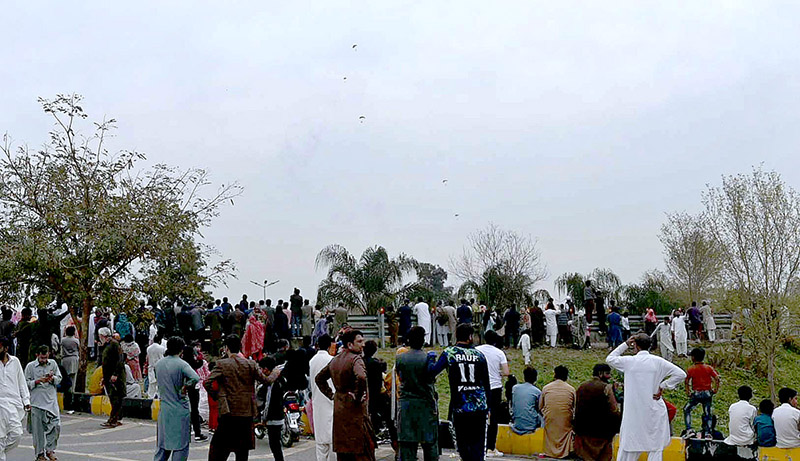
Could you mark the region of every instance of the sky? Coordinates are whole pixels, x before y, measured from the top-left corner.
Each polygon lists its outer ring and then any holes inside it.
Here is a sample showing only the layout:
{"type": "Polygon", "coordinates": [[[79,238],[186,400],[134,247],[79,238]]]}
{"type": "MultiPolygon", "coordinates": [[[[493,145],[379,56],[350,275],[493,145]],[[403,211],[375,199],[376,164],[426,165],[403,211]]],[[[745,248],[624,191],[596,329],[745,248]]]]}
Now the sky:
{"type": "Polygon", "coordinates": [[[490,223],[536,238],[550,275],[539,287],[553,291],[552,279],[565,272],[589,273],[595,267],[611,268],[627,283],[637,282],[644,271],[664,266],[658,233],[667,211],[699,212],[703,191],[726,175],[748,173],[755,165],[779,171],[790,186],[800,188],[797,149],[800,138],[800,31],[796,26],[800,5],[787,2],[623,2],[448,2],[343,1],[293,2],[85,2],[16,2],[6,5],[0,34],[0,129],[19,143],[42,144],[52,124],[35,100],[61,93],[80,93],[91,119],[116,118],[118,129],[109,149],[133,149],[148,155],[143,167],[157,163],[208,169],[216,185],[238,182],[245,190],[203,233],[204,240],[237,265],[237,278],[213,290],[216,296],[261,298],[261,290],[249,281],[278,280],[267,296],[286,299],[294,286],[313,299],[325,272],[314,268],[315,255],[326,245],[341,244],[357,255],[373,244],[448,268],[450,257],[461,253],[468,235],[490,223]]]}

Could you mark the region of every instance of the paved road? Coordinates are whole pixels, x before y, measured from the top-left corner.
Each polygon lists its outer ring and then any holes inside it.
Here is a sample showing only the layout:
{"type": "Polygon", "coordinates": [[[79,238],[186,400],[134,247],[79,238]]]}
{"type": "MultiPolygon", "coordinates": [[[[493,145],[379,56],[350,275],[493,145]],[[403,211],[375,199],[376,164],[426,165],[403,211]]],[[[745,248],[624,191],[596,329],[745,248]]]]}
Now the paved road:
{"type": "MultiPolygon", "coordinates": [[[[60,461],[77,461],[94,460],[117,461],[153,461],[156,432],[155,422],[143,420],[126,419],[123,426],[112,429],[102,429],[100,424],[107,419],[89,415],[77,414],[73,416],[62,415],[62,429],[56,453],[60,461]]],[[[284,458],[293,461],[315,461],[315,450],[313,439],[303,438],[291,448],[284,449],[284,458]]],[[[25,433],[18,447],[8,454],[8,461],[31,461],[35,459],[30,435],[25,433]]],[[[208,454],[208,442],[191,443],[189,461],[206,461],[208,454]]],[[[256,449],[250,453],[250,460],[264,460],[273,458],[266,439],[257,441],[256,449]]],[[[379,459],[391,460],[394,456],[391,447],[381,445],[375,455],[379,459]]]]}

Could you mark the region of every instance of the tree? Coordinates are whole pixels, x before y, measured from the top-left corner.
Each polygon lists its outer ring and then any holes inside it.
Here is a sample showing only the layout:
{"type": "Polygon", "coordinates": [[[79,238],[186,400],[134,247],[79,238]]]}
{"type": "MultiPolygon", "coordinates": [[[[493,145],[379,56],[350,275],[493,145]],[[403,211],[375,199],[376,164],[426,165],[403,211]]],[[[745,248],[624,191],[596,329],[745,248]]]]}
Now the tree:
{"type": "Polygon", "coordinates": [[[365,314],[374,315],[383,307],[393,303],[397,297],[402,296],[417,288],[417,282],[404,283],[404,279],[416,269],[418,263],[413,259],[402,254],[391,260],[385,248],[378,246],[367,248],[358,260],[341,245],[331,245],[321,250],[316,259],[316,268],[327,268],[327,276],[319,285],[317,298],[321,303],[330,305],[343,301],[349,310],[355,309],[365,314]]]}
{"type": "MultiPolygon", "coordinates": [[[[183,254],[203,226],[208,226],[222,204],[241,192],[237,184],[222,187],[208,198],[200,195],[209,183],[208,174],[200,169],[181,170],[159,164],[149,171],[135,170],[135,164],[145,156],[133,151],[107,152],[106,144],[116,128],[114,119],[95,123],[93,134],[81,136],[78,127],[87,117],[80,104],[79,95],[57,95],[53,100],[39,99],[44,111],[54,118],[55,127],[42,147],[34,151],[26,145],[14,148],[6,134],[0,153],[0,288],[5,296],[19,301],[28,296],[47,296],[67,302],[81,339],[78,389],[83,388],[88,355],[88,325],[91,309],[97,304],[116,306],[131,305],[148,269],[156,267],[172,255],[183,254]]],[[[201,252],[192,256],[201,260],[207,256],[201,252]]]]}
{"type": "Polygon", "coordinates": [[[534,285],[547,277],[547,271],[536,242],[531,236],[522,235],[510,230],[504,230],[493,224],[489,224],[485,229],[478,230],[468,236],[468,243],[461,256],[450,259],[451,271],[465,282],[460,292],[472,291],[490,305],[522,304],[534,285]]]}
{"type": "Polygon", "coordinates": [[[664,246],[665,265],[668,273],[682,288],[686,302],[696,301],[708,293],[713,282],[720,272],[720,249],[714,238],[710,236],[706,228],[708,224],[706,215],[692,216],[685,213],[673,213],[667,215],[667,220],[662,226],[659,238],[664,246]]]}
{"type": "Polygon", "coordinates": [[[448,276],[446,270],[439,266],[429,263],[420,262],[416,264],[417,282],[417,287],[408,294],[411,298],[422,297],[431,301],[437,301],[450,299],[453,294],[453,286],[445,286],[448,276]]]}
{"type": "Polygon", "coordinates": [[[583,307],[583,302],[585,283],[586,280],[591,280],[596,294],[615,299],[619,299],[620,291],[622,286],[619,278],[612,270],[605,268],[595,268],[593,271],[585,276],[579,273],[565,273],[558,277],[554,282],[555,287],[560,296],[566,295],[571,297],[578,307],[583,307]]]}
{"type": "Polygon", "coordinates": [[[755,363],[765,364],[767,377],[773,399],[775,395],[775,383],[776,359],[792,314],[797,312],[800,265],[800,198],[795,190],[785,183],[777,172],[754,168],[752,174],[722,177],[722,187],[709,187],[703,197],[707,215],[710,235],[719,247],[725,284],[738,294],[738,308],[736,313],[742,326],[745,342],[750,345],[748,352],[756,359],[755,363]]]}
{"type": "Polygon", "coordinates": [[[659,271],[654,270],[646,272],[643,276],[640,283],[636,284],[631,284],[623,286],[620,292],[621,296],[621,300],[631,313],[640,314],[644,313],[648,308],[652,308],[658,314],[669,314],[676,308],[680,307],[681,303],[672,297],[667,275],[659,271]]]}

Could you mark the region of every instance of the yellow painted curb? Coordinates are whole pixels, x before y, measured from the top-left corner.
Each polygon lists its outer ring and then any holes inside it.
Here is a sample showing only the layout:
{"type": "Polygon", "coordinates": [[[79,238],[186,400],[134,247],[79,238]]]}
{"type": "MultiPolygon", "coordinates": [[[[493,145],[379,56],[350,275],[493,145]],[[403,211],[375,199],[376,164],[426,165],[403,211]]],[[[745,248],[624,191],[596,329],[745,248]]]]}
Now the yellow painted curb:
{"type": "Polygon", "coordinates": [[[151,406],[152,420],[157,422],[160,409],[160,399],[154,399],[152,402],[151,406]]]}
{"type": "Polygon", "coordinates": [[[772,447],[770,448],[760,448],[759,453],[759,459],[762,461],[788,461],[800,459],[800,448],[786,449],[772,447]]]}
{"type": "Polygon", "coordinates": [[[307,435],[308,436],[313,435],[311,429],[311,425],[307,415],[304,411],[302,414],[301,412],[301,421],[303,425],[303,435],[307,435]]]}
{"type": "MultiPolygon", "coordinates": [[[[540,428],[536,432],[529,434],[521,435],[514,433],[508,425],[499,425],[496,447],[501,452],[517,455],[534,456],[544,451],[544,430],[540,428]]],[[[663,461],[685,461],[685,447],[682,439],[678,438],[672,438],[670,443],[663,453],[663,461]]],[[[618,449],[619,441],[617,436],[614,441],[614,459],[616,455],[618,449]]],[[[640,457],[640,461],[646,461],[648,455],[644,454],[640,457]]],[[[782,461],[788,461],[787,457],[773,458],[782,461]]],[[[798,450],[797,455],[800,460],[800,450],[798,450]]]]}

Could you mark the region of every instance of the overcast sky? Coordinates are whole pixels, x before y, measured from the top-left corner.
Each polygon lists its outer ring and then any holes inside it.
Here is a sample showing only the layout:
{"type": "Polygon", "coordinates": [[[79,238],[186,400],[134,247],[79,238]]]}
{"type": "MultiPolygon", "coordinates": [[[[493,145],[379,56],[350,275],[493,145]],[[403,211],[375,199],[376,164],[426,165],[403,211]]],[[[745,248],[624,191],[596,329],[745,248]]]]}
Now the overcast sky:
{"type": "Polygon", "coordinates": [[[666,211],[698,211],[706,183],[718,184],[722,174],[746,173],[757,163],[780,172],[792,187],[799,188],[800,94],[799,5],[786,2],[443,2],[13,2],[4,6],[0,42],[0,130],[34,146],[45,140],[51,123],[35,102],[38,96],[80,92],[92,118],[116,117],[119,128],[112,147],[145,151],[149,162],[210,169],[217,184],[238,181],[246,190],[205,233],[207,240],[238,265],[238,278],[215,295],[262,297],[249,280],[282,280],[268,293],[271,298],[287,297],[294,285],[313,298],[324,273],[314,269],[314,257],[323,246],[338,242],[358,255],[369,245],[383,244],[393,256],[400,252],[447,267],[449,256],[460,252],[468,234],[491,223],[536,237],[552,277],[541,286],[552,291],[552,278],[564,272],[610,267],[626,282],[636,282],[645,270],[663,266],[658,231],[666,211]]]}

